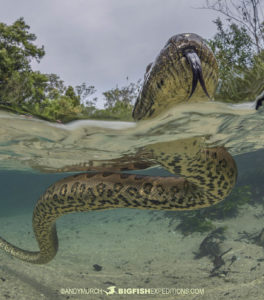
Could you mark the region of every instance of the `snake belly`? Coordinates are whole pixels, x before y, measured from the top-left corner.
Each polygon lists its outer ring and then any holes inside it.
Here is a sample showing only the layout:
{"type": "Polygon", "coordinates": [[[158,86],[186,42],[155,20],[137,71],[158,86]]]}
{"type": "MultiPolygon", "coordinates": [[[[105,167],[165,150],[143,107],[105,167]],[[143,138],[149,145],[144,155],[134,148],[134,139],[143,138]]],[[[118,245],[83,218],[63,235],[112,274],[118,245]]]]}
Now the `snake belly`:
{"type": "MultiPolygon", "coordinates": [[[[164,177],[139,175],[110,172],[83,173],[67,177],[51,185],[40,198],[35,207],[33,215],[33,228],[40,251],[28,251],[15,246],[0,237],[0,249],[23,261],[38,264],[47,263],[53,259],[58,250],[58,239],[56,229],[56,219],[68,213],[115,208],[131,208],[165,210],[186,210],[197,209],[213,205],[223,200],[230,192],[235,184],[237,176],[237,168],[234,160],[224,147],[208,148],[208,149],[200,147],[200,138],[195,138],[167,143],[159,143],[147,146],[147,150],[152,159],[173,174],[180,177],[170,176],[164,177]]],[[[217,73],[217,66],[211,51],[200,37],[194,34],[181,34],[171,38],[165,46],[153,64],[147,70],[142,90],[134,107],[133,116],[136,120],[149,118],[164,110],[166,99],[169,108],[173,102],[178,103],[190,100],[191,96],[195,95],[197,99],[204,100],[211,97],[215,89],[217,73]],[[205,78],[202,72],[203,66],[206,71],[205,78]],[[197,83],[201,84],[197,88],[197,83]]]]}

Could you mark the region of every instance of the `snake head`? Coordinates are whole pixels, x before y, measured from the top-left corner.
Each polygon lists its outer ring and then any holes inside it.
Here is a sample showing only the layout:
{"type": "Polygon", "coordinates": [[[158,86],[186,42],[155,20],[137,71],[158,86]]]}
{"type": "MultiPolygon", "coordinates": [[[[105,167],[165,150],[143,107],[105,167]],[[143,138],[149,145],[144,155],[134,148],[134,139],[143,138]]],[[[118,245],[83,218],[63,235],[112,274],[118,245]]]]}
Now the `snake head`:
{"type": "Polygon", "coordinates": [[[203,38],[196,34],[192,33],[183,33],[171,37],[165,45],[153,63],[148,65],[144,78],[143,86],[135,104],[132,116],[136,120],[146,119],[161,115],[162,111],[167,111],[176,105],[186,103],[192,97],[192,102],[208,101],[208,98],[212,100],[218,81],[218,68],[216,60],[213,53],[206,43],[203,38]]]}

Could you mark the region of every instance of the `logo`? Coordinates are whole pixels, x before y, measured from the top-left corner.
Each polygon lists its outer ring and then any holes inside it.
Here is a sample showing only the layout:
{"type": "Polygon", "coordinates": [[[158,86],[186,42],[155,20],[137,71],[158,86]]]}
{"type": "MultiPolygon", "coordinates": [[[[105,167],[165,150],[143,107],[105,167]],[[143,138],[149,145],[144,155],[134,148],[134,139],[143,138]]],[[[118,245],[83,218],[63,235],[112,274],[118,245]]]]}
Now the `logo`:
{"type": "Polygon", "coordinates": [[[118,288],[113,285],[108,287],[104,290],[100,288],[61,288],[60,293],[64,295],[97,295],[101,294],[112,295],[116,294],[121,295],[159,295],[157,294],[164,295],[197,295],[199,294],[204,295],[204,288],[133,288],[129,287],[123,288],[118,288]]]}
{"type": "Polygon", "coordinates": [[[108,290],[103,290],[103,292],[107,295],[111,295],[116,294],[116,289],[115,291],[116,286],[110,286],[106,289],[108,290]]]}

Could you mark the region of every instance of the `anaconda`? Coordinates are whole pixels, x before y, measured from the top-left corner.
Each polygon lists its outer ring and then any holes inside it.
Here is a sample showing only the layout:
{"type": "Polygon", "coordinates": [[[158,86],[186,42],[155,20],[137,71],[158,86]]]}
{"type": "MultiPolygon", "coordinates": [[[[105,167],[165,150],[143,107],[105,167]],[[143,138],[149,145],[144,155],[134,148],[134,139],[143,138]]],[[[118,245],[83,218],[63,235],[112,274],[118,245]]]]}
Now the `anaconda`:
{"type": "MultiPolygon", "coordinates": [[[[150,163],[161,165],[175,176],[166,177],[135,175],[116,172],[103,171],[91,173],[83,173],[68,177],[57,182],[50,186],[40,198],[35,207],[33,215],[33,228],[40,250],[34,252],[21,249],[0,238],[0,248],[11,255],[24,261],[42,265],[52,260],[58,251],[58,241],[56,229],[56,219],[68,213],[124,207],[133,208],[167,210],[187,210],[203,208],[217,203],[225,198],[229,194],[236,182],[237,170],[234,160],[224,147],[209,148],[203,147],[203,138],[192,138],[179,141],[153,144],[146,147],[143,151],[150,163]]],[[[217,84],[217,63],[212,52],[200,36],[189,33],[172,36],[154,62],[147,67],[142,89],[134,106],[133,114],[134,120],[148,119],[156,116],[172,106],[182,103],[194,101],[208,101],[208,98],[212,98],[217,84]]]]}

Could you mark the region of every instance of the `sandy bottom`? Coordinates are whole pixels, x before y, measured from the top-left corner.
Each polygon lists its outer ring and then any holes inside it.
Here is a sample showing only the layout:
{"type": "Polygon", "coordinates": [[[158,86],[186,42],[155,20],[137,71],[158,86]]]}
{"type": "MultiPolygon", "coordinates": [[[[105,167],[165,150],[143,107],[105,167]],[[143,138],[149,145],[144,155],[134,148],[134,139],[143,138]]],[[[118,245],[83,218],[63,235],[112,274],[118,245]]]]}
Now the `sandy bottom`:
{"type": "MultiPolygon", "coordinates": [[[[139,299],[204,299],[208,300],[235,299],[247,300],[264,299],[264,248],[248,241],[241,232],[253,234],[263,229],[264,208],[260,206],[246,206],[238,217],[224,222],[214,222],[218,226],[227,225],[226,238],[223,244],[223,250],[232,249],[223,256],[225,263],[219,270],[219,276],[211,276],[211,272],[214,266],[209,257],[194,260],[194,252],[197,252],[201,243],[208,233],[194,233],[185,237],[179,232],[174,230],[179,221],[164,217],[164,212],[154,212],[129,209],[124,209],[74,214],[62,217],[57,223],[60,246],[58,253],[54,260],[45,265],[34,265],[22,262],[7,255],[1,250],[0,255],[0,299],[94,299],[139,299]],[[117,293],[111,295],[107,295],[112,289],[117,293]]],[[[37,245],[32,232],[30,214],[1,217],[0,221],[1,235],[10,242],[25,249],[36,250],[37,245]]]]}

